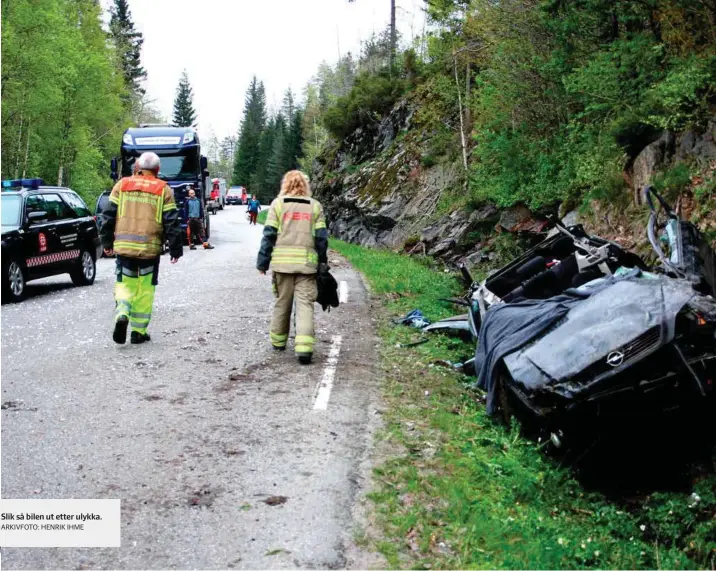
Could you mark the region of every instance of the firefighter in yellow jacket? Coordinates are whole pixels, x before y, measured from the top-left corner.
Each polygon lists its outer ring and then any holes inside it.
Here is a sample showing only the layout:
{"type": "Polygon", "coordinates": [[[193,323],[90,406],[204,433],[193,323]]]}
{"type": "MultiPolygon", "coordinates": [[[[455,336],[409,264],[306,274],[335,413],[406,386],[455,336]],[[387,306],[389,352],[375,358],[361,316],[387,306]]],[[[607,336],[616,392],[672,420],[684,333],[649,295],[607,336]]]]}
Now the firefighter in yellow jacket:
{"type": "Polygon", "coordinates": [[[109,255],[116,254],[116,273],[115,296],[116,306],[113,338],[116,343],[122,344],[126,342],[127,328],[131,327],[131,343],[138,344],[151,340],[147,330],[151,316],[162,245],[165,240],[169,242],[171,263],[176,263],[183,253],[183,234],[173,192],[166,182],[158,178],[160,159],[155,153],[145,152],[137,159],[133,176],[122,178],[114,187],[110,195],[108,209],[104,210],[100,234],[105,252],[109,255]]]}
{"type": "Polygon", "coordinates": [[[270,205],[265,224],[262,242],[256,267],[262,275],[270,268],[273,273],[273,288],[277,299],[270,326],[270,338],[273,348],[284,351],[287,343],[294,297],[296,302],[295,352],[301,364],[310,364],[315,341],[314,334],[314,303],[317,297],[316,275],[317,271],[327,271],[327,253],[328,237],[322,205],[312,197],[308,178],[301,171],[293,170],[284,174],[279,195],[270,205]]]}

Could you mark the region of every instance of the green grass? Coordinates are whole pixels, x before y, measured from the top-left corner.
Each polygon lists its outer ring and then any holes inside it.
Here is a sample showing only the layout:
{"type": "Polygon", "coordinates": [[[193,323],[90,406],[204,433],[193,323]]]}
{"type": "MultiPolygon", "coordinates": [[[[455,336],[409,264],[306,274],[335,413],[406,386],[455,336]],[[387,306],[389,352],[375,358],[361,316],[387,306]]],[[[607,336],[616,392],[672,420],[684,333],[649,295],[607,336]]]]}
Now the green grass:
{"type": "Polygon", "coordinates": [[[342,254],[366,276],[380,305],[381,366],[387,408],[379,441],[389,450],[398,450],[374,470],[374,489],[370,495],[376,527],[361,533],[362,540],[381,553],[391,567],[425,569],[444,568],[535,569],[654,568],[713,568],[716,564],[716,479],[704,478],[694,486],[702,501],[692,509],[686,493],[655,493],[640,498],[638,504],[623,505],[583,489],[570,472],[545,455],[538,444],[522,437],[516,425],[506,427],[488,418],[479,394],[468,387],[469,379],[438,363],[442,360],[461,361],[471,355],[475,348],[456,339],[436,335],[426,344],[404,349],[398,345],[422,337],[418,330],[391,324],[390,319],[418,307],[432,320],[455,312],[435,299],[460,292],[456,276],[431,269],[422,261],[383,251],[332,241],[330,247],[342,254]]]}

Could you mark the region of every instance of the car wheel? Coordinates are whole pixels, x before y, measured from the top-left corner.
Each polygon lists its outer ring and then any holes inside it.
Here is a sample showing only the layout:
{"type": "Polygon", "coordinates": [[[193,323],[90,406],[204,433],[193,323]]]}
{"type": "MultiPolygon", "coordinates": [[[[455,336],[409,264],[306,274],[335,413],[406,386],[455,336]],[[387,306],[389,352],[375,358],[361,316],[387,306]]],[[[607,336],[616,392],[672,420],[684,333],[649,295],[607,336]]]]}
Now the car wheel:
{"type": "Polygon", "coordinates": [[[96,264],[93,257],[89,251],[83,250],[80,254],[78,265],[70,274],[72,281],[75,285],[82,286],[92,285],[94,283],[96,276],[96,264]]]}
{"type": "Polygon", "coordinates": [[[2,289],[2,302],[18,302],[25,298],[26,284],[26,280],[24,271],[20,263],[15,260],[11,260],[9,264],[4,267],[2,289]]]}

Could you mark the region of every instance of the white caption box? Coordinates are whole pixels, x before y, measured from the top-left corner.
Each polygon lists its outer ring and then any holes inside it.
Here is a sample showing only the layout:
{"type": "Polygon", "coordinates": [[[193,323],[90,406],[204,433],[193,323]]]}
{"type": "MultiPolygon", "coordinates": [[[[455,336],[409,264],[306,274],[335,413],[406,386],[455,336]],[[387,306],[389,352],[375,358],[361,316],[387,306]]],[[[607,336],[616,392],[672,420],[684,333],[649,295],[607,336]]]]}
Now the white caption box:
{"type": "Polygon", "coordinates": [[[121,543],[120,533],[121,516],[119,499],[0,499],[0,547],[120,547],[121,543]]]}

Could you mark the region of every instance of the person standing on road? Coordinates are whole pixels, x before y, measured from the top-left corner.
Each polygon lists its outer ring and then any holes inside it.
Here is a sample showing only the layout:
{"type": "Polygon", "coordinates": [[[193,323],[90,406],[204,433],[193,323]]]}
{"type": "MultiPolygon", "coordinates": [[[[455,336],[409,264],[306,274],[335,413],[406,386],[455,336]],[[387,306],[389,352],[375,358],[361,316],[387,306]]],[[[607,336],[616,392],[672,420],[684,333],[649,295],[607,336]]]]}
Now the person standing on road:
{"type": "Polygon", "coordinates": [[[158,175],[160,168],[160,159],[154,152],[142,153],[137,162],[135,172],[132,176],[123,178],[113,187],[109,200],[109,206],[102,214],[101,238],[105,254],[109,256],[116,253],[115,320],[113,340],[121,345],[126,342],[127,327],[131,327],[131,344],[139,344],[151,340],[147,330],[151,316],[163,240],[168,241],[172,265],[176,263],[183,254],[183,241],[181,224],[172,189],[158,175]]]}
{"type": "Polygon", "coordinates": [[[188,192],[188,196],[184,206],[185,213],[188,223],[187,232],[191,250],[196,249],[195,240],[198,238],[203,245],[204,249],[213,249],[214,247],[205,239],[203,222],[204,216],[203,208],[200,200],[196,197],[194,189],[190,188],[188,192]]]}
{"type": "Polygon", "coordinates": [[[257,216],[261,209],[260,201],[256,197],[256,195],[252,195],[252,196],[248,203],[247,207],[247,211],[250,216],[250,224],[257,225],[257,216]]]}
{"type": "Polygon", "coordinates": [[[300,171],[292,170],[284,175],[279,196],[270,204],[256,267],[263,276],[270,267],[273,273],[272,278],[274,293],[277,299],[273,312],[270,328],[270,340],[275,350],[285,350],[287,342],[294,296],[296,301],[295,352],[300,363],[307,364],[311,362],[315,340],[314,335],[314,306],[317,296],[316,273],[327,271],[327,255],[328,237],[322,205],[312,197],[308,177],[300,171]]]}

